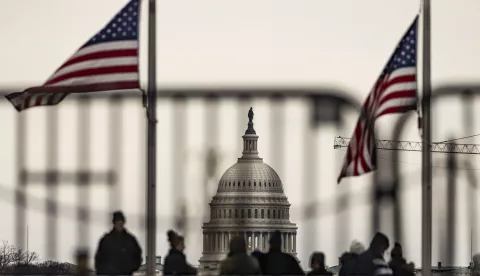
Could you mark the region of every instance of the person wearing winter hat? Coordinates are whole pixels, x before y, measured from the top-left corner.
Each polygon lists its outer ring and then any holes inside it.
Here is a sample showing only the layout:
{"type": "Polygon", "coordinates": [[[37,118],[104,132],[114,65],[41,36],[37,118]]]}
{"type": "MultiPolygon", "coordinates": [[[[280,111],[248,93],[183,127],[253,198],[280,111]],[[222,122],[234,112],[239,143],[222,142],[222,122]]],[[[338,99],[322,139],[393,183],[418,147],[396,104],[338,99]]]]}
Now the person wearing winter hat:
{"type": "Polygon", "coordinates": [[[363,244],[356,240],[353,240],[350,246],[350,250],[349,250],[351,253],[360,254],[364,252],[365,250],[365,248],[363,244]]]}
{"type": "Polygon", "coordinates": [[[339,276],[345,276],[347,275],[347,271],[351,270],[352,265],[353,265],[358,258],[360,254],[362,254],[365,250],[365,248],[363,244],[356,240],[353,240],[350,246],[349,251],[343,254],[339,259],[341,267],[339,272],[339,276]]]}
{"type": "Polygon", "coordinates": [[[389,247],[389,240],[387,236],[381,232],[377,232],[372,239],[368,248],[365,252],[361,253],[351,265],[349,265],[347,270],[346,275],[380,275],[387,276],[393,274],[387,263],[385,262],[384,255],[386,251],[389,247]]]}
{"type": "Polygon", "coordinates": [[[142,251],[135,237],[126,230],[124,226],[126,221],[124,214],[120,211],[114,212],[112,217],[113,229],[108,233],[103,236],[99,243],[97,251],[95,255],[95,267],[97,275],[132,275],[140,267],[142,260],[142,251]]]}
{"type": "Polygon", "coordinates": [[[332,272],[328,271],[327,272],[325,261],[325,254],[322,252],[313,252],[310,257],[310,267],[312,270],[306,275],[309,276],[319,275],[322,276],[332,276],[333,274],[332,272]]]}

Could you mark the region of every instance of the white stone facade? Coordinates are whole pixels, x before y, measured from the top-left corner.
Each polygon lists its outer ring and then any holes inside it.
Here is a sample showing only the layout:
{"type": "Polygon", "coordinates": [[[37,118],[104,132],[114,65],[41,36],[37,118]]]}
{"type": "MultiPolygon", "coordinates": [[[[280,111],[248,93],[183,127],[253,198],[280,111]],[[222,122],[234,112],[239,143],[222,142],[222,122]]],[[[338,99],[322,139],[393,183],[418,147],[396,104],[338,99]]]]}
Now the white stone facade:
{"type": "Polygon", "coordinates": [[[281,180],[276,172],[259,157],[257,147],[258,136],[253,128],[253,111],[249,113],[249,119],[248,128],[243,137],[243,148],[242,157],[224,173],[219,182],[217,192],[210,204],[210,220],[203,225],[203,255],[200,260],[200,274],[215,274],[219,264],[227,255],[229,251],[229,241],[234,236],[243,235],[247,243],[248,251],[259,250],[263,252],[268,252],[270,234],[277,230],[282,232],[282,250],[296,256],[296,225],[290,222],[289,209],[290,205],[284,192],[281,180]]]}

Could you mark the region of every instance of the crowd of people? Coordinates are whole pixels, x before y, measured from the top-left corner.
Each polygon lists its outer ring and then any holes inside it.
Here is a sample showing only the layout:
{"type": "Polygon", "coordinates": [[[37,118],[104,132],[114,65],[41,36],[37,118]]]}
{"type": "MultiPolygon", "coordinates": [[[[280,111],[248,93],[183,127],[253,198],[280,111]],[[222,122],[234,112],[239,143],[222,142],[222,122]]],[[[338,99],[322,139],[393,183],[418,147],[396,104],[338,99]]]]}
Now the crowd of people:
{"type": "MultiPolygon", "coordinates": [[[[282,240],[280,231],[274,231],[271,236],[269,242],[269,251],[265,253],[256,250],[248,254],[245,237],[235,236],[230,241],[230,250],[227,256],[220,264],[220,275],[305,275],[296,258],[289,254],[282,252],[282,240]]],[[[390,246],[388,237],[381,233],[376,233],[367,249],[360,242],[353,242],[348,252],[344,253],[339,259],[340,268],[338,276],[414,276],[414,264],[406,262],[403,256],[402,247],[399,243],[395,243],[390,255],[390,263],[386,262],[384,256],[390,246]]],[[[131,275],[140,268],[142,260],[142,251],[135,237],[124,228],[125,216],[120,212],[115,212],[113,216],[113,229],[101,239],[95,256],[95,269],[98,275],[131,275]]],[[[183,237],[170,229],[167,233],[170,249],[164,261],[163,275],[197,275],[197,269],[189,264],[184,253],[185,241],[183,237]]],[[[324,252],[314,252],[309,259],[310,270],[307,275],[316,275],[333,276],[332,272],[327,269],[324,252]]]]}
{"type": "Polygon", "coordinates": [[[390,261],[387,263],[384,256],[390,245],[388,237],[382,233],[376,233],[368,248],[366,250],[361,243],[354,241],[350,247],[349,252],[344,253],[340,258],[340,267],[339,276],[360,275],[411,276],[415,275],[415,267],[413,263],[408,263],[403,256],[402,246],[397,242],[395,243],[390,255],[390,261]]]}
{"type": "MultiPolygon", "coordinates": [[[[230,243],[230,252],[226,259],[221,263],[220,270],[220,275],[305,275],[305,272],[301,269],[297,260],[292,255],[281,252],[281,232],[275,231],[270,240],[270,247],[269,252],[265,253],[255,251],[249,256],[247,253],[245,241],[243,237],[234,237],[230,243]]],[[[345,253],[339,258],[340,266],[339,276],[364,276],[368,275],[375,276],[414,276],[414,263],[407,263],[403,256],[402,247],[396,242],[391,252],[391,259],[389,263],[386,262],[384,256],[387,250],[390,246],[387,236],[381,233],[377,233],[372,240],[369,247],[366,250],[361,243],[353,242],[349,251],[345,253]]],[[[325,254],[321,252],[313,252],[310,258],[310,270],[306,275],[318,275],[331,276],[335,274],[327,269],[325,259],[325,254]]]]}

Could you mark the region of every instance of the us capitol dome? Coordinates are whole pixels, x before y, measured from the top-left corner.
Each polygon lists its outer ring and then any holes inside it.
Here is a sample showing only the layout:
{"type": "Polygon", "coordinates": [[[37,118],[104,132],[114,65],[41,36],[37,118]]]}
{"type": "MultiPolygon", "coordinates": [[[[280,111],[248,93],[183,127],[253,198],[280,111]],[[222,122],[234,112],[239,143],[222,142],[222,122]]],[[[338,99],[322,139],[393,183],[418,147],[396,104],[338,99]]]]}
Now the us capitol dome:
{"type": "Polygon", "coordinates": [[[247,248],[249,252],[256,250],[267,252],[269,248],[269,239],[271,234],[278,229],[282,234],[282,251],[291,254],[296,257],[296,240],[297,228],[295,224],[290,222],[289,208],[290,204],[284,192],[281,179],[275,171],[259,157],[257,147],[258,137],[253,127],[253,111],[250,107],[248,127],[243,136],[243,150],[242,155],[235,164],[226,170],[219,182],[217,191],[210,204],[210,220],[203,224],[203,253],[200,259],[200,270],[204,274],[218,270],[220,262],[228,256],[230,239],[235,236],[244,236],[247,244],[247,248]]]}

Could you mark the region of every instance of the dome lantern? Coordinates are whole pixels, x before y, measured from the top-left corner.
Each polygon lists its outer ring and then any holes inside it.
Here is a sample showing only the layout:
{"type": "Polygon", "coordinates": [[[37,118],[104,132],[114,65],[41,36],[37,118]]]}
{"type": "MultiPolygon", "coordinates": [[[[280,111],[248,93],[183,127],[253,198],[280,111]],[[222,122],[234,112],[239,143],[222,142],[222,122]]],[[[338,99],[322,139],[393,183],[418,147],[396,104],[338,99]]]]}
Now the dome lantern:
{"type": "Polygon", "coordinates": [[[243,149],[242,156],[243,157],[239,158],[239,162],[250,162],[253,160],[261,161],[262,159],[259,157],[258,152],[258,137],[254,128],[253,127],[253,119],[254,115],[253,110],[251,107],[248,113],[248,115],[249,121],[247,130],[245,131],[245,135],[242,136],[243,140],[243,149]]]}

